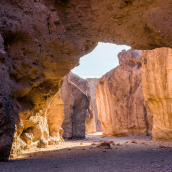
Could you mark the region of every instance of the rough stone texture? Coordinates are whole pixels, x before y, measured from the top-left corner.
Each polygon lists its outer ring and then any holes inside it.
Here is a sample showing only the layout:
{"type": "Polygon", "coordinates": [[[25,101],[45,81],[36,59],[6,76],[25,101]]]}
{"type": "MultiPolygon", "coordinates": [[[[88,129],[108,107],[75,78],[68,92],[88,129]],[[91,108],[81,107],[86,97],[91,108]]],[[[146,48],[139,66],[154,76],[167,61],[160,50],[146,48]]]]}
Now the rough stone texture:
{"type": "Polygon", "coordinates": [[[45,148],[48,144],[53,145],[57,144],[60,142],[58,141],[63,141],[62,134],[63,134],[63,130],[61,127],[62,123],[64,119],[63,109],[63,103],[60,96],[60,92],[57,92],[55,96],[47,102],[48,102],[47,109],[44,111],[41,110],[35,114],[30,114],[30,110],[27,114],[20,114],[20,123],[16,126],[16,130],[14,136],[12,148],[10,155],[10,158],[15,158],[21,154],[23,150],[28,149],[32,149],[35,147],[41,148],[45,148]]]}
{"type": "Polygon", "coordinates": [[[150,108],[153,114],[153,123],[152,138],[156,140],[167,140],[172,141],[172,108],[171,110],[172,102],[172,86],[171,82],[172,76],[172,50],[169,48],[158,48],[160,49],[156,49],[149,51],[143,51],[142,64],[143,91],[145,99],[149,105],[150,108]]]}
{"type": "Polygon", "coordinates": [[[63,137],[69,139],[77,138],[82,139],[80,138],[85,138],[85,118],[88,112],[89,102],[87,97],[85,93],[86,93],[86,84],[85,80],[71,73],[69,73],[66,77],[65,75],[64,81],[61,92],[61,96],[64,103],[64,109],[65,119],[63,122],[62,127],[64,131],[63,137]]]}
{"type": "Polygon", "coordinates": [[[62,101],[60,92],[58,92],[53,98],[48,107],[47,112],[48,125],[49,131],[50,136],[54,138],[55,139],[56,137],[56,141],[59,140],[57,141],[63,140],[62,136],[63,132],[63,128],[62,130],[61,126],[64,119],[64,106],[63,108],[64,104],[63,101],[62,101]]]}
{"type": "Polygon", "coordinates": [[[98,114],[97,110],[96,99],[95,92],[98,81],[98,79],[96,78],[89,78],[87,79],[86,79],[89,95],[89,104],[88,115],[87,113],[85,122],[86,130],[86,134],[97,133],[95,132],[100,132],[102,131],[101,127],[101,123],[98,119],[98,114]]]}
{"type": "Polygon", "coordinates": [[[14,126],[13,109],[11,95],[11,82],[9,74],[9,60],[7,55],[4,49],[2,36],[0,34],[0,76],[1,80],[0,85],[0,161],[4,161],[8,160],[13,140],[14,128],[15,130],[14,126]]]}
{"type": "Polygon", "coordinates": [[[20,155],[21,155],[23,150],[28,149],[32,149],[34,146],[37,147],[39,141],[43,140],[48,143],[49,137],[49,126],[48,126],[46,113],[44,113],[40,110],[41,111],[37,113],[28,117],[26,120],[23,115],[21,119],[20,117],[20,122],[17,126],[16,124],[16,130],[14,136],[12,147],[10,155],[10,158],[15,158],[20,155]]]}
{"type": "MultiPolygon", "coordinates": [[[[126,44],[138,49],[150,49],[159,47],[172,45],[172,28],[171,1],[156,0],[105,0],[92,0],[88,1],[74,0],[25,0],[21,1],[11,0],[0,0],[0,33],[4,39],[5,51],[7,52],[6,59],[8,59],[8,65],[3,69],[4,74],[1,81],[2,85],[7,81],[8,83],[5,88],[2,86],[2,89],[7,89],[3,101],[3,106],[8,107],[13,104],[13,112],[16,125],[19,125],[19,113],[36,114],[40,109],[44,111],[48,108],[47,99],[50,98],[58,92],[61,86],[61,79],[74,67],[78,64],[78,59],[85,54],[89,52],[96,46],[98,41],[115,43],[120,44],[126,44]]],[[[8,108],[9,112],[6,111],[6,116],[1,124],[7,127],[6,123],[11,123],[9,128],[4,130],[10,141],[5,143],[3,150],[7,149],[8,154],[14,130],[14,125],[12,121],[12,109],[8,108]]],[[[4,159],[7,155],[1,152],[0,159],[4,159]]],[[[4,145],[4,134],[1,134],[0,139],[4,145]]],[[[1,63],[0,68],[3,68],[4,63],[1,63]]]]}
{"type": "Polygon", "coordinates": [[[142,89],[141,66],[141,51],[137,50],[130,50],[126,51],[122,51],[118,56],[120,65],[106,74],[100,79],[99,78],[98,84],[96,90],[96,97],[98,113],[102,126],[103,134],[109,136],[142,136],[151,134],[152,124],[152,114],[149,109],[144,99],[142,89]]]}

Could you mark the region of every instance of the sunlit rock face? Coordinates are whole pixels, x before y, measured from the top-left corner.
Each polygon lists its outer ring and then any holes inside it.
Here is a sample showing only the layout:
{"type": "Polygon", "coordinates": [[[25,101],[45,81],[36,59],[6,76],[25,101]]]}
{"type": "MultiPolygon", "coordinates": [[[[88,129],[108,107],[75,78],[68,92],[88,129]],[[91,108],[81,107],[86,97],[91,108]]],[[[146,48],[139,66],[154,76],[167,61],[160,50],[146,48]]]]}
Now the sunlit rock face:
{"type": "Polygon", "coordinates": [[[16,121],[16,128],[13,141],[12,148],[10,155],[10,158],[15,158],[21,154],[23,150],[29,150],[35,148],[43,148],[47,147],[47,145],[57,144],[61,141],[63,141],[62,134],[63,134],[63,130],[61,127],[62,123],[64,119],[63,106],[63,101],[61,100],[61,96],[60,92],[57,92],[51,101],[48,101],[47,109],[44,110],[46,111],[39,110],[41,111],[33,113],[31,114],[28,110],[28,115],[24,114],[20,115],[20,119],[16,121]]]}
{"type": "Polygon", "coordinates": [[[87,79],[86,79],[88,91],[89,93],[89,104],[88,115],[87,113],[85,122],[86,130],[86,134],[97,133],[95,132],[100,132],[102,131],[101,127],[101,123],[98,119],[98,115],[96,101],[95,91],[97,86],[98,80],[97,78],[89,78],[87,79]]]}
{"type": "Polygon", "coordinates": [[[141,51],[137,50],[130,50],[126,51],[123,51],[120,53],[118,55],[120,65],[106,74],[101,78],[99,79],[98,84],[96,90],[96,99],[99,118],[101,122],[102,126],[103,134],[107,136],[142,136],[151,135],[152,123],[152,114],[146,102],[145,102],[142,90],[141,65],[141,51]]]}
{"type": "MultiPolygon", "coordinates": [[[[66,74],[74,67],[78,65],[79,58],[92,50],[96,46],[98,41],[120,44],[126,44],[138,49],[150,49],[159,47],[172,45],[172,27],[171,5],[171,1],[157,0],[159,1],[149,0],[142,1],[138,0],[133,1],[113,0],[103,0],[99,1],[93,0],[88,1],[74,0],[27,0],[23,1],[7,0],[0,0],[0,33],[4,41],[6,56],[8,60],[8,65],[3,69],[4,74],[1,80],[1,84],[8,82],[6,86],[6,91],[7,104],[9,111],[5,112],[8,117],[3,119],[2,126],[10,123],[11,127],[7,129],[2,133],[9,133],[9,143],[7,147],[3,143],[3,150],[7,149],[6,153],[0,149],[0,159],[4,159],[10,151],[11,140],[13,139],[14,125],[13,115],[15,120],[16,126],[20,127],[19,122],[20,116],[35,115],[41,110],[44,114],[53,96],[61,89],[61,81],[66,74]]],[[[4,140],[4,134],[0,134],[0,140],[4,140]]],[[[0,63],[2,69],[5,63],[0,63]]]]}
{"type": "Polygon", "coordinates": [[[86,95],[86,92],[87,88],[85,80],[71,73],[66,76],[65,75],[64,81],[61,92],[61,96],[64,103],[64,109],[65,119],[63,122],[62,129],[63,127],[64,132],[63,137],[67,139],[80,139],[85,138],[85,119],[88,112],[89,105],[89,101],[86,95]]]}
{"type": "Polygon", "coordinates": [[[153,123],[152,138],[156,140],[167,140],[172,141],[172,108],[171,110],[172,102],[172,50],[169,48],[158,48],[160,49],[156,49],[149,51],[143,51],[142,64],[143,91],[144,93],[145,99],[148,103],[151,110],[153,114],[153,123]]]}

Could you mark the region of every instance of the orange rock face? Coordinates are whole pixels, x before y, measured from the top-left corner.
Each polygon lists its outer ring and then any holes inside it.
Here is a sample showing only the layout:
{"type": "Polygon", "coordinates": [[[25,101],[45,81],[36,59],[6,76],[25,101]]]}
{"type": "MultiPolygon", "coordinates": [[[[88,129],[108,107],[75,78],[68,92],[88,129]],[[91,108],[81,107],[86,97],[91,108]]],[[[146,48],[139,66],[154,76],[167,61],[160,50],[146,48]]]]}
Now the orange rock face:
{"type": "MultiPolygon", "coordinates": [[[[96,46],[99,41],[120,44],[126,44],[138,49],[150,49],[159,47],[172,45],[172,27],[171,23],[172,19],[171,12],[171,2],[162,0],[152,1],[154,0],[146,0],[142,1],[138,0],[117,0],[98,1],[92,0],[88,1],[74,0],[26,0],[24,2],[11,0],[0,0],[0,33],[4,40],[6,55],[6,59],[8,59],[5,69],[3,61],[0,65],[4,74],[1,81],[2,85],[7,81],[10,86],[6,97],[9,103],[9,107],[13,108],[6,114],[7,118],[1,117],[9,122],[6,124],[12,125],[4,131],[10,131],[8,149],[10,146],[14,131],[14,124],[13,115],[17,126],[19,122],[20,115],[29,111],[31,115],[40,110],[46,111],[48,105],[46,103],[48,98],[52,97],[59,91],[61,87],[60,83],[64,76],[73,68],[78,65],[79,58],[88,53],[96,46]]],[[[3,160],[6,156],[6,153],[0,148],[0,153],[3,160]]],[[[4,140],[4,135],[0,137],[0,140],[4,140]]],[[[9,150],[5,152],[10,152],[9,150]]]]}
{"type": "MultiPolygon", "coordinates": [[[[4,69],[4,62],[0,63],[3,73],[1,83],[7,83],[12,86],[8,90],[6,97],[9,103],[9,107],[13,108],[6,114],[7,118],[2,117],[11,126],[4,131],[10,131],[8,149],[10,146],[14,131],[14,124],[13,115],[17,126],[19,122],[20,115],[29,111],[32,116],[35,112],[43,109],[44,113],[47,108],[47,98],[53,97],[61,88],[60,82],[67,73],[73,68],[78,65],[79,58],[88,53],[96,46],[99,41],[120,44],[126,44],[138,49],[150,49],[159,47],[172,45],[172,27],[171,23],[172,19],[171,12],[171,2],[162,0],[152,1],[154,0],[146,0],[142,1],[138,0],[117,0],[98,1],[92,0],[88,1],[74,0],[26,0],[24,2],[11,0],[0,0],[0,33],[4,40],[6,55],[8,63],[4,69]]],[[[0,148],[0,153],[3,160],[6,156],[6,153],[0,148]]],[[[4,140],[4,135],[0,137],[0,140],[4,140]]],[[[5,152],[10,152],[9,150],[5,152]]]]}
{"type": "Polygon", "coordinates": [[[172,102],[172,50],[169,48],[158,48],[160,49],[156,49],[149,51],[143,51],[142,66],[143,90],[145,99],[148,103],[151,110],[153,114],[153,123],[152,138],[156,140],[172,140],[172,108],[171,110],[172,102]]]}
{"type": "Polygon", "coordinates": [[[59,140],[58,141],[62,139],[63,130],[62,130],[61,126],[64,119],[64,109],[63,105],[64,105],[63,101],[62,101],[60,92],[58,92],[53,98],[47,110],[46,114],[47,120],[49,131],[50,136],[57,139],[55,140],[59,140]]]}
{"type": "Polygon", "coordinates": [[[95,91],[97,86],[98,80],[99,79],[93,78],[88,78],[90,79],[86,79],[89,95],[89,104],[88,115],[87,113],[85,122],[86,130],[86,134],[97,133],[95,132],[100,132],[102,131],[101,127],[101,123],[98,119],[98,115],[96,101],[95,91]]]}
{"type": "Polygon", "coordinates": [[[105,75],[100,79],[99,78],[98,84],[96,90],[96,99],[99,118],[101,122],[102,126],[103,134],[107,136],[145,136],[151,134],[152,124],[152,114],[149,108],[144,99],[142,89],[141,66],[141,51],[136,50],[122,51],[118,56],[120,65],[116,68],[112,70],[105,75]]]}
{"type": "Polygon", "coordinates": [[[64,81],[61,92],[61,96],[64,103],[64,109],[65,119],[63,122],[62,129],[63,127],[64,132],[63,137],[66,138],[70,139],[75,138],[85,138],[85,118],[88,112],[89,103],[88,99],[86,95],[86,90],[87,88],[85,80],[71,73],[66,76],[65,75],[64,81]]]}

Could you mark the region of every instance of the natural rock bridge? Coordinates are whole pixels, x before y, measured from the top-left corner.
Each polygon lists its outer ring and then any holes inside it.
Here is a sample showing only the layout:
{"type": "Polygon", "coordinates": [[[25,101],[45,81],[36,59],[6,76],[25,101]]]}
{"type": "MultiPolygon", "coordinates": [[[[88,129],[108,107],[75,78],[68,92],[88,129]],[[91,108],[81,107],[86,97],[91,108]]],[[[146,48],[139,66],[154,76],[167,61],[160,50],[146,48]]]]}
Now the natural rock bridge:
{"type": "Polygon", "coordinates": [[[62,102],[59,95],[63,77],[73,68],[78,65],[79,58],[93,50],[99,41],[104,42],[109,42],[117,44],[125,44],[130,46],[134,49],[145,50],[152,50],[150,51],[143,51],[143,70],[142,74],[143,78],[143,91],[146,99],[154,116],[154,125],[153,132],[154,139],[158,139],[171,140],[172,127],[171,124],[171,108],[167,108],[171,105],[171,87],[170,81],[171,77],[170,54],[171,50],[169,48],[153,50],[150,49],[164,47],[168,47],[172,48],[172,18],[171,9],[172,5],[171,1],[156,0],[91,0],[87,1],[75,0],[24,0],[20,1],[10,0],[1,0],[0,5],[0,73],[1,77],[0,88],[0,160],[7,160],[9,156],[13,139],[14,130],[16,126],[18,136],[22,134],[24,126],[21,126],[20,119],[25,121],[37,112],[38,115],[47,113],[48,122],[52,132],[51,137],[57,136],[60,131],[60,127],[55,127],[55,122],[51,127],[52,111],[47,109],[59,104],[59,114],[54,116],[63,115],[62,102]],[[148,73],[151,73],[152,81],[149,81],[148,73]],[[163,63],[163,68],[159,65],[159,61],[163,63]],[[163,76],[164,80],[156,79],[163,76]],[[154,88],[158,83],[161,87],[154,88]],[[51,102],[56,99],[56,103],[51,102]]]}

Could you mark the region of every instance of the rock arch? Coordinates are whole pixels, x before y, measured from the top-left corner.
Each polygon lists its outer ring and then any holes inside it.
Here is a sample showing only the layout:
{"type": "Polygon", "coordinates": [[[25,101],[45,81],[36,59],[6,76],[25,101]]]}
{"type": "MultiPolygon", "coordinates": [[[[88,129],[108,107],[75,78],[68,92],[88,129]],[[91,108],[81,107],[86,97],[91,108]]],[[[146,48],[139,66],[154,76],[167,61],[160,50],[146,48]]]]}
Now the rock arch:
{"type": "Polygon", "coordinates": [[[96,46],[98,41],[129,45],[133,48],[140,49],[151,49],[159,47],[171,47],[172,43],[172,28],[171,1],[155,0],[103,0],[91,0],[87,1],[75,0],[27,0],[23,1],[7,0],[1,0],[0,5],[0,61],[1,59],[0,68],[2,76],[0,91],[2,99],[0,108],[1,112],[0,121],[1,128],[0,135],[0,159],[4,160],[8,159],[10,145],[12,144],[12,136],[14,132],[14,119],[17,122],[21,113],[26,117],[28,113],[33,113],[39,110],[45,111],[47,103],[60,89],[63,77],[74,67],[78,65],[78,61],[80,57],[89,52],[96,46]],[[8,112],[3,109],[6,107],[10,109],[8,112]],[[4,148],[9,151],[4,152],[4,148]],[[8,145],[4,144],[8,141],[8,145]]]}

